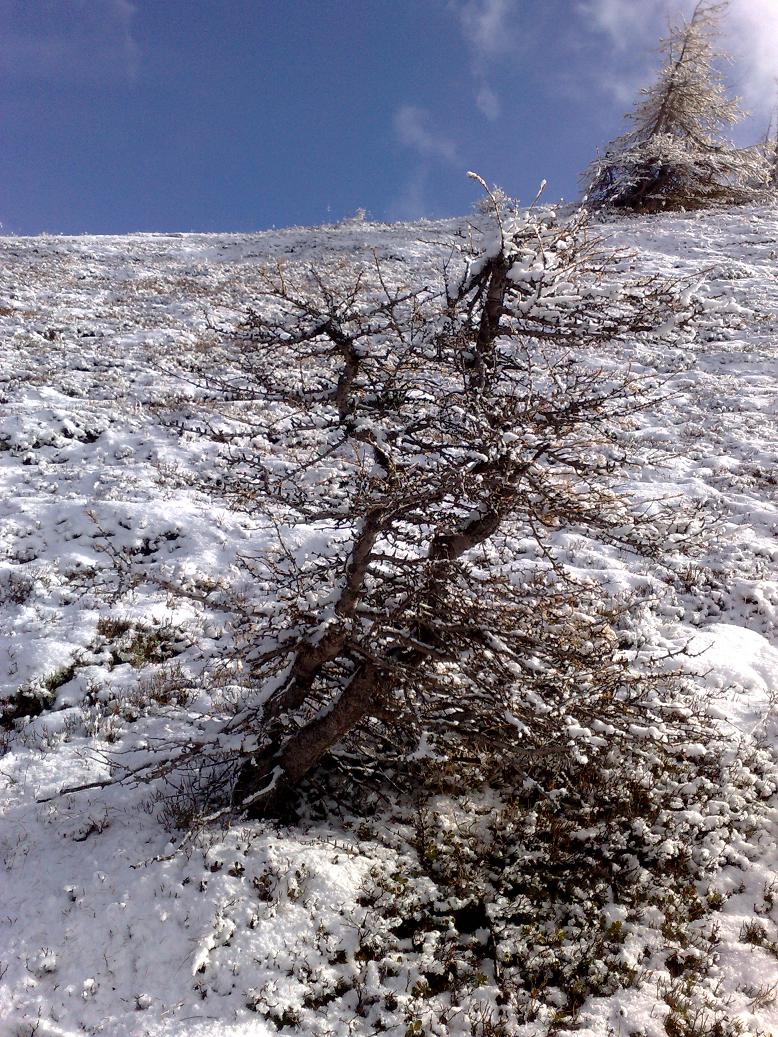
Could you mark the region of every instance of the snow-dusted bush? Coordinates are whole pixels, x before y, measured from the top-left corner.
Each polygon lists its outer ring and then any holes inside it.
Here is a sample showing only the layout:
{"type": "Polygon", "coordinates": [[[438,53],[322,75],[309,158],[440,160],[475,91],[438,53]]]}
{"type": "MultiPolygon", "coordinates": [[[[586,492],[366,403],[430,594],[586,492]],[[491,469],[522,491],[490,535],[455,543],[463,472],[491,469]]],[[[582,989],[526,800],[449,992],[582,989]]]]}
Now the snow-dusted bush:
{"type": "Polygon", "coordinates": [[[489,192],[480,195],[473,206],[473,212],[478,215],[493,218],[496,210],[502,218],[509,218],[516,215],[520,207],[518,200],[510,195],[500,186],[494,185],[489,192]]]}
{"type": "Polygon", "coordinates": [[[736,101],[727,96],[725,84],[715,61],[721,59],[714,46],[720,19],[728,4],[713,0],[700,0],[689,22],[676,24],[661,45],[664,63],[656,82],[645,90],[630,117],[632,129],[609,144],[603,156],[596,159],[584,173],[588,203],[595,207],[611,206],[636,210],[656,210],[666,208],[694,208],[715,203],[734,203],[749,200],[770,182],[771,169],[762,147],[736,148],[723,134],[743,116],[736,101]]]}
{"type": "MultiPolygon", "coordinates": [[[[627,1016],[634,1034],[665,1032],[673,1037],[730,1037],[746,1031],[723,1004],[716,980],[717,916],[733,887],[720,879],[722,865],[741,862],[764,819],[764,802],[775,790],[775,769],[766,752],[724,754],[720,744],[698,754],[677,746],[668,754],[655,754],[639,738],[630,750],[562,771],[539,759],[511,792],[430,793],[429,761],[419,762],[419,795],[388,797],[340,788],[339,839],[312,834],[303,848],[275,836],[269,853],[254,829],[237,828],[204,855],[206,881],[223,886],[224,916],[216,917],[195,982],[202,997],[228,992],[239,966],[247,1007],[281,1030],[324,1036],[350,1028],[354,1034],[427,1034],[439,1037],[500,1037],[606,1031],[587,1014],[587,999],[633,987],[635,1014],[627,1016]],[[337,869],[362,869],[357,889],[334,904],[322,892],[337,869]],[[280,917],[288,934],[292,916],[295,924],[280,953],[272,949],[280,917]]],[[[743,939],[763,941],[763,929],[752,925],[743,939]]]]}

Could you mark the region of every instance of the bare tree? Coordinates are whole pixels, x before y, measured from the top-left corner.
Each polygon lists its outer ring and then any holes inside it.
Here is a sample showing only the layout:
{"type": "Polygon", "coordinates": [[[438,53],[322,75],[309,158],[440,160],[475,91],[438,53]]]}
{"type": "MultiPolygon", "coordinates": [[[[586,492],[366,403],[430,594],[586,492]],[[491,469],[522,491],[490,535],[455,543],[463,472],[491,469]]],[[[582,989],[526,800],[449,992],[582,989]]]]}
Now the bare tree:
{"type": "Polygon", "coordinates": [[[624,627],[631,602],[610,599],[595,582],[570,575],[552,543],[562,531],[665,561],[699,533],[699,516],[677,507],[640,512],[617,487],[628,459],[626,428],[651,399],[645,384],[614,357],[599,365],[591,357],[642,335],[686,339],[696,304],[677,284],[625,272],[628,262],[590,240],[584,210],[565,220],[532,211],[508,219],[495,195],[493,229],[480,242],[453,241],[443,288],[407,284],[401,261],[268,268],[257,301],[237,331],[214,341],[207,353],[179,359],[204,393],[198,409],[181,420],[184,427],[219,443],[222,465],[202,489],[251,514],[270,532],[245,561],[253,587],[237,616],[240,653],[251,674],[247,693],[228,719],[209,718],[185,743],[160,744],[115,760],[115,781],[148,781],[183,771],[221,786],[233,773],[231,800],[220,812],[261,815],[280,810],[303,780],[325,760],[361,780],[422,758],[438,772],[505,784],[539,766],[547,773],[599,759],[631,758],[636,729],[665,732],[654,751],[703,736],[689,711],[669,713],[655,682],[667,678],[635,664],[635,636],[624,627]]]}
{"type": "Polygon", "coordinates": [[[744,202],[769,181],[769,167],[760,147],[736,148],[724,135],[743,115],[737,101],[728,96],[722,74],[716,63],[727,57],[715,49],[721,19],[728,6],[728,0],[699,0],[690,19],[672,26],[669,35],[659,45],[665,62],[654,85],[642,90],[640,99],[629,117],[633,128],[607,146],[604,156],[595,160],[584,174],[590,204],[647,210],[669,207],[700,207],[716,202],[744,202]]]}
{"type": "Polygon", "coordinates": [[[585,362],[588,348],[691,319],[673,286],[651,278],[635,280],[619,293],[603,286],[614,261],[587,239],[585,213],[563,223],[531,214],[505,224],[499,200],[494,198],[495,232],[479,251],[448,262],[446,291],[406,285],[389,264],[375,262],[355,275],[343,266],[289,270],[280,265],[265,273],[264,292],[238,332],[197,373],[214,390],[214,414],[207,427],[232,445],[217,490],[234,506],[273,519],[278,545],[247,563],[266,596],[244,624],[245,651],[257,690],[224,728],[242,760],[234,793],[235,809],[258,814],[273,810],[327,754],[377,767],[383,757],[425,752],[453,767],[487,767],[489,758],[514,767],[534,754],[569,755],[569,727],[603,724],[614,738],[628,737],[629,716],[646,711],[645,684],[618,651],[618,609],[593,587],[570,580],[549,549],[548,534],[564,528],[642,551],[654,550],[656,528],[640,521],[612,484],[625,458],[616,430],[646,403],[641,380],[585,362]]]}

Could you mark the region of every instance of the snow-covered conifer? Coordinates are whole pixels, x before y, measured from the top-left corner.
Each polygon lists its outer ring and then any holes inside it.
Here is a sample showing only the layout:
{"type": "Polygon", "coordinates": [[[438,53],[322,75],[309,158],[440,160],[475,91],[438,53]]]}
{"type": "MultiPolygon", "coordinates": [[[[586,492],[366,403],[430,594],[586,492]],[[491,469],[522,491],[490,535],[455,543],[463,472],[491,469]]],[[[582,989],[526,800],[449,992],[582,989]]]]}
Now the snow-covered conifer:
{"type": "Polygon", "coordinates": [[[721,21],[729,0],[699,0],[689,21],[676,23],[659,46],[664,62],[655,84],[642,90],[639,100],[629,119],[633,128],[610,143],[603,156],[597,158],[584,173],[590,204],[641,210],[700,207],[717,202],[744,202],[769,181],[769,167],[761,147],[737,148],[724,134],[744,115],[736,99],[729,97],[719,64],[727,57],[715,47],[721,21]]]}

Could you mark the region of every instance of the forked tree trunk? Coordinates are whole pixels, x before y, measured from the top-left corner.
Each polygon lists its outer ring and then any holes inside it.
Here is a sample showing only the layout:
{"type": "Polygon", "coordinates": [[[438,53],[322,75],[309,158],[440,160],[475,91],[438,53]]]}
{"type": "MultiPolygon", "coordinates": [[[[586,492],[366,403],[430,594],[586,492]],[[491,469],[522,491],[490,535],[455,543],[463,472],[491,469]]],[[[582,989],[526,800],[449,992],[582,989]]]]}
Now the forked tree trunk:
{"type": "MultiPolygon", "coordinates": [[[[235,788],[233,799],[236,807],[253,816],[266,816],[274,813],[282,806],[292,790],[349,732],[369,717],[379,717],[385,713],[392,689],[392,676],[395,665],[406,669],[425,665],[434,648],[420,647],[397,649],[396,659],[387,659],[385,668],[366,660],[360,663],[341,693],[329,707],[289,736],[278,749],[271,747],[243,763],[235,788]]],[[[446,563],[454,561],[488,539],[499,527],[502,517],[501,511],[493,508],[469,522],[456,532],[435,536],[428,551],[429,561],[440,563],[441,573],[447,569],[446,563]]],[[[428,598],[433,599],[446,577],[442,575],[439,580],[433,579],[428,589],[428,598]]]]}
{"type": "MultiPolygon", "coordinates": [[[[391,695],[393,666],[411,667],[424,665],[433,649],[401,647],[396,650],[396,658],[387,658],[385,666],[365,660],[360,661],[339,696],[322,712],[290,734],[277,722],[282,715],[303,706],[316,680],[328,664],[349,654],[349,640],[343,623],[320,642],[300,644],[285,687],[269,701],[264,714],[262,734],[269,745],[242,763],[233,793],[235,808],[252,816],[266,816],[278,812],[293,790],[351,730],[371,716],[381,716],[391,695]]],[[[485,298],[471,363],[467,372],[468,388],[479,390],[484,387],[504,311],[509,265],[502,253],[488,264],[485,274],[485,298]]],[[[448,565],[492,536],[499,526],[503,516],[498,493],[480,515],[473,517],[459,529],[434,536],[427,553],[435,574],[427,592],[431,601],[447,577],[448,565]]],[[[355,541],[346,570],[345,584],[335,611],[341,621],[351,619],[363,596],[365,578],[387,515],[379,507],[367,515],[355,541]]]]}

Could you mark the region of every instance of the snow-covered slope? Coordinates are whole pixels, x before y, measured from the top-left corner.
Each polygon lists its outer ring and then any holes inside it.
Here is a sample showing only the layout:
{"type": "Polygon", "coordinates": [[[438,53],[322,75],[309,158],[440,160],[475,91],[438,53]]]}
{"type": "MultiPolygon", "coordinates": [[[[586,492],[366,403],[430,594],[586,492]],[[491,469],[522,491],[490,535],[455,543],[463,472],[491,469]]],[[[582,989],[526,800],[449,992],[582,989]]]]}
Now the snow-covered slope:
{"type": "MultiPolygon", "coordinates": [[[[105,780],[127,730],[152,744],[186,728],[206,730],[214,704],[229,703],[241,681],[232,658],[228,603],[246,577],[237,559],[262,550],[256,521],[216,504],[188,483],[213,460],[214,443],[168,426],[160,415],[193,391],[172,361],[184,351],[207,351],[211,327],[236,321],[252,299],[261,263],[286,260],[358,262],[371,252],[407,265],[409,278],[437,284],[456,222],[389,226],[361,225],[256,234],[0,239],[0,700],[8,717],[0,769],[0,1036],[84,1033],[205,1035],[377,1033],[363,1006],[383,997],[380,1025],[392,1033],[488,1033],[489,999],[478,1031],[453,1011],[444,1023],[413,1014],[412,976],[398,964],[396,988],[362,953],[364,929],[381,924],[366,888],[405,867],[403,832],[380,840],[368,829],[315,825],[287,831],[259,825],[208,829],[187,842],[174,827],[186,817],[186,799],[154,784],[48,798],[64,786],[105,780]]],[[[778,266],[778,211],[747,209],[604,224],[600,232],[615,245],[635,250],[634,267],[692,280],[704,315],[694,347],[634,344],[620,360],[663,383],[664,399],[642,417],[635,439],[645,463],[631,473],[630,492],[647,504],[658,497],[703,502],[716,526],[683,575],[571,537],[557,546],[570,565],[597,575],[613,592],[641,587],[655,597],[645,619],[657,648],[690,647],[686,663],[740,753],[765,744],[778,754],[778,266]]],[[[732,848],[716,887],[728,897],[717,915],[719,941],[705,979],[718,1011],[752,1031],[778,1032],[778,806],[772,797],[747,841],[732,848]]],[[[633,988],[586,1002],[576,1025],[585,1034],[663,1035],[672,975],[659,964],[646,968],[633,988]]],[[[534,1021],[516,1032],[544,1033],[534,1021]]]]}

